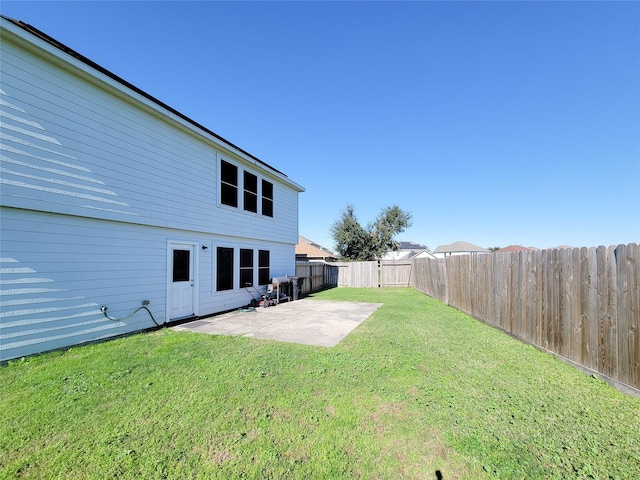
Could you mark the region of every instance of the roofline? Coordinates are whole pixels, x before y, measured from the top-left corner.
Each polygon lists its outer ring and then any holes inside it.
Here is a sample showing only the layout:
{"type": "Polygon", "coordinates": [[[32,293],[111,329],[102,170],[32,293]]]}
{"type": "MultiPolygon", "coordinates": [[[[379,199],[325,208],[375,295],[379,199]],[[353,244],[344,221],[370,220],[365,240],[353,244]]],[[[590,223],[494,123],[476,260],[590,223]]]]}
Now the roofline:
{"type": "Polygon", "coordinates": [[[436,248],[432,253],[464,253],[468,252],[473,253],[486,253],[490,252],[490,250],[462,241],[457,241],[451,244],[441,245],[436,248]],[[466,244],[463,246],[474,247],[471,249],[463,249],[459,247],[453,248],[458,243],[466,244]]]}
{"type": "Polygon", "coordinates": [[[286,174],[253,155],[180,112],[117,75],[52,37],[33,26],[20,20],[11,18],[1,14],[0,17],[61,51],[113,80],[138,94],[202,131],[241,153],[265,167],[287,178],[289,178],[286,174]]]}

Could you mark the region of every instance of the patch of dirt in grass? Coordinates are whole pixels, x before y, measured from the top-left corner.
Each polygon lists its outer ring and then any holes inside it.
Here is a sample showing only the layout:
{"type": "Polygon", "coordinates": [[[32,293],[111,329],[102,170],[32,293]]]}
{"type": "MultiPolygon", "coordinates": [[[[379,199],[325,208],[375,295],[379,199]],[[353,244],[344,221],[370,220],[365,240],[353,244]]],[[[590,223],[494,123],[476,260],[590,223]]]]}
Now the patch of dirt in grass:
{"type": "Polygon", "coordinates": [[[231,453],[224,449],[213,452],[210,456],[211,461],[216,464],[219,465],[223,464],[229,461],[234,457],[231,453]]]}
{"type": "Polygon", "coordinates": [[[325,409],[326,414],[330,417],[335,417],[336,413],[335,407],[332,405],[328,405],[325,409]]]}
{"type": "Polygon", "coordinates": [[[291,450],[287,450],[284,455],[291,461],[295,463],[300,465],[309,463],[311,461],[309,452],[307,451],[306,447],[299,446],[291,450]]]}
{"type": "Polygon", "coordinates": [[[459,459],[455,453],[441,439],[440,432],[419,420],[403,402],[380,402],[377,409],[363,419],[363,430],[372,433],[379,446],[378,458],[376,462],[376,469],[380,471],[375,473],[386,479],[385,471],[394,471],[398,478],[436,478],[436,471],[440,472],[443,478],[451,479],[464,478],[478,478],[482,475],[472,474],[463,460],[459,459]]]}
{"type": "Polygon", "coordinates": [[[406,416],[403,404],[398,402],[381,402],[376,410],[364,418],[365,429],[370,428],[369,426],[373,426],[373,431],[379,436],[387,435],[389,426],[402,421],[406,416]]]}
{"type": "Polygon", "coordinates": [[[205,463],[210,463],[219,466],[229,462],[235,459],[235,455],[223,445],[215,443],[211,443],[207,445],[193,448],[197,454],[203,458],[205,463]]]}

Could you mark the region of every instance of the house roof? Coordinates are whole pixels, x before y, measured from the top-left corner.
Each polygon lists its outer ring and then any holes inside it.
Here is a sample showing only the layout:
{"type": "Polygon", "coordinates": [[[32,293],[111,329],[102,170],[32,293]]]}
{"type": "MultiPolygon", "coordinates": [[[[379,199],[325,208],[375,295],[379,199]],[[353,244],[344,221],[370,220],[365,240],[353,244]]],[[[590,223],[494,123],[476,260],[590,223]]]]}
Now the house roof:
{"type": "Polygon", "coordinates": [[[495,251],[501,253],[507,252],[526,251],[530,251],[534,250],[533,248],[521,246],[519,245],[510,245],[508,246],[495,251]]]}
{"type": "Polygon", "coordinates": [[[451,244],[438,246],[433,253],[450,253],[473,252],[489,252],[489,250],[467,242],[462,241],[458,241],[451,244]]]}
{"type": "Polygon", "coordinates": [[[85,65],[97,71],[137,94],[152,102],[158,106],[176,116],[207,135],[212,137],[219,141],[226,146],[261,165],[262,167],[270,170],[286,178],[288,183],[296,186],[299,191],[304,191],[304,188],[296,184],[288,179],[287,175],[251,154],[207,128],[183,114],[122,78],[113,73],[62,43],[31,25],[19,20],[8,17],[0,14],[2,19],[16,26],[79,61],[85,65]]]}
{"type": "Polygon", "coordinates": [[[435,258],[429,251],[425,249],[419,250],[401,250],[394,252],[387,253],[382,259],[389,260],[406,260],[421,257],[431,258],[435,258]]]}
{"type": "Polygon", "coordinates": [[[429,251],[428,247],[409,241],[398,241],[397,244],[397,250],[424,250],[429,251]]]}
{"type": "Polygon", "coordinates": [[[420,256],[427,256],[435,259],[428,247],[409,241],[397,241],[395,249],[385,254],[383,259],[390,260],[405,260],[414,258],[420,256]]]}
{"type": "Polygon", "coordinates": [[[295,255],[305,255],[310,258],[335,258],[336,254],[328,249],[321,246],[302,236],[299,236],[298,243],[295,247],[295,255]]]}

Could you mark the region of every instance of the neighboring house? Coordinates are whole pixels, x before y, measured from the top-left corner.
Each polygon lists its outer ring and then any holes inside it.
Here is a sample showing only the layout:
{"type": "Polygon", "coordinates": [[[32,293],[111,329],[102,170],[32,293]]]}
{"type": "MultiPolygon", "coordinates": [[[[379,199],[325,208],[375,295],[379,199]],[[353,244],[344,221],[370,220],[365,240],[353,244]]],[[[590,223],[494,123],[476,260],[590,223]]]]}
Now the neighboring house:
{"type": "Polygon", "coordinates": [[[262,291],[272,276],[295,275],[295,247],[298,237],[298,194],[305,190],[279,171],[29,25],[4,17],[0,18],[1,37],[2,165],[0,258],[0,361],[140,330],[174,321],[234,309],[249,303],[253,297],[245,287],[251,283],[262,291]]]}
{"type": "Polygon", "coordinates": [[[536,250],[534,248],[526,247],[518,245],[509,245],[509,246],[496,250],[495,253],[515,252],[520,251],[532,251],[536,250]]]}
{"type": "Polygon", "coordinates": [[[484,253],[490,253],[489,250],[467,242],[462,241],[458,241],[448,245],[442,245],[437,247],[433,254],[437,258],[443,258],[447,256],[456,255],[460,255],[484,253]]]}
{"type": "Polygon", "coordinates": [[[397,244],[397,249],[386,253],[382,258],[384,260],[406,260],[416,258],[428,258],[435,259],[435,258],[427,247],[413,242],[403,241],[399,241],[397,244]]]}
{"type": "Polygon", "coordinates": [[[298,236],[298,242],[295,247],[296,261],[321,261],[332,262],[337,261],[337,257],[335,253],[302,236],[298,236]]]}

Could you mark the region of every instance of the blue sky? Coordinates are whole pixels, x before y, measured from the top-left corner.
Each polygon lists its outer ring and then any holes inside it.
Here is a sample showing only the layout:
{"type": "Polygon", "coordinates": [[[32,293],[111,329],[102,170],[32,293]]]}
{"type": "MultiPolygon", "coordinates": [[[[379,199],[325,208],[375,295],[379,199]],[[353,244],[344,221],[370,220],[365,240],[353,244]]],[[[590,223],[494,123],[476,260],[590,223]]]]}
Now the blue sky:
{"type": "Polygon", "coordinates": [[[362,226],[368,225],[385,206],[396,205],[412,214],[413,226],[398,237],[431,247],[463,240],[485,247],[515,244],[547,248],[563,245],[590,246],[640,242],[640,2],[310,2],[180,2],[160,1],[46,2],[2,0],[0,12],[31,24],[275,167],[306,188],[300,196],[299,233],[331,249],[330,227],[351,203],[362,226]]]}

